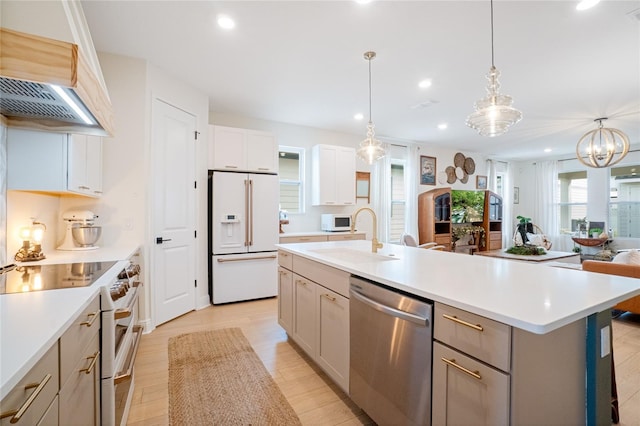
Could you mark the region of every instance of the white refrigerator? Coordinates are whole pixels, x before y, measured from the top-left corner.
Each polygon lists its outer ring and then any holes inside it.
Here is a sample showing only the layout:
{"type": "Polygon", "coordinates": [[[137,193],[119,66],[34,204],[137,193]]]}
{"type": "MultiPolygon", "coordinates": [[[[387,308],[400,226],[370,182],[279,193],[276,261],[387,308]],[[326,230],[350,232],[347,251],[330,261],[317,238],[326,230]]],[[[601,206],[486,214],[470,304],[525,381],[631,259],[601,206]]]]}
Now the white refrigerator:
{"type": "Polygon", "coordinates": [[[209,293],[212,304],[218,304],[277,296],[277,250],[275,246],[279,239],[279,181],[277,175],[240,172],[209,171],[208,199],[209,237],[209,293]]]}

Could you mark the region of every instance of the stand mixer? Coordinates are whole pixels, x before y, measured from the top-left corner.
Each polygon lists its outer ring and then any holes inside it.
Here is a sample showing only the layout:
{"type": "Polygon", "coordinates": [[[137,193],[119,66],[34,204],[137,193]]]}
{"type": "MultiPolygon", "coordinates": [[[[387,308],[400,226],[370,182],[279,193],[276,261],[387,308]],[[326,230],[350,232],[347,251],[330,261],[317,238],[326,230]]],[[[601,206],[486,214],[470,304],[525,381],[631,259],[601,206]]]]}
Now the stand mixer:
{"type": "Polygon", "coordinates": [[[88,210],[67,211],[63,215],[63,220],[67,222],[67,227],[65,237],[63,243],[56,249],[61,250],[91,250],[99,248],[95,244],[101,233],[101,227],[93,225],[98,216],[88,210]]]}

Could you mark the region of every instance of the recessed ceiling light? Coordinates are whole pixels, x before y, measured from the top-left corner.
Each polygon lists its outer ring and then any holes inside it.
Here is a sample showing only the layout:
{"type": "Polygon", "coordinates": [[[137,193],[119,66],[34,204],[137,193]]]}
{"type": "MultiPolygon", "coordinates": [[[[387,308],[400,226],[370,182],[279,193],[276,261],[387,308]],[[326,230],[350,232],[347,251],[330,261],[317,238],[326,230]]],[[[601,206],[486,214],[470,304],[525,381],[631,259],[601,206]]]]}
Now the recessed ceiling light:
{"type": "Polygon", "coordinates": [[[221,14],[217,16],[217,22],[220,27],[224,29],[233,29],[235,26],[235,21],[230,17],[227,15],[221,14]]]}
{"type": "Polygon", "coordinates": [[[362,4],[367,4],[371,2],[371,0],[354,0],[357,2],[355,3],[362,4]]]}
{"type": "Polygon", "coordinates": [[[581,0],[576,7],[576,9],[580,11],[585,10],[586,10],[593,7],[601,1],[599,0],[581,0]]]}
{"type": "Polygon", "coordinates": [[[441,123],[437,125],[438,129],[443,130],[447,129],[448,128],[448,124],[446,123],[441,123]]]}
{"type": "Polygon", "coordinates": [[[427,79],[419,82],[418,86],[421,88],[427,88],[431,87],[432,83],[433,82],[429,79],[427,79]]]}
{"type": "Polygon", "coordinates": [[[365,117],[364,116],[362,113],[358,113],[354,115],[354,119],[357,120],[361,120],[365,117]]]}
{"type": "Polygon", "coordinates": [[[548,153],[552,151],[552,149],[550,148],[545,148],[544,151],[546,153],[548,153]]]}

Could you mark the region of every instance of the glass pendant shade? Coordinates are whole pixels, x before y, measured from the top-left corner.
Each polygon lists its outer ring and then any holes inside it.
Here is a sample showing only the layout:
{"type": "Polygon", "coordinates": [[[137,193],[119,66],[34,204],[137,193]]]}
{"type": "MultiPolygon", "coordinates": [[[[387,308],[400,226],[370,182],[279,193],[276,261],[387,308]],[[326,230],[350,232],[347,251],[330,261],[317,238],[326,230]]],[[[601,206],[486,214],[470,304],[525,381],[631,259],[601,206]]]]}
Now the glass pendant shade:
{"type": "Polygon", "coordinates": [[[364,58],[368,61],[369,73],[369,121],[367,127],[367,138],[360,143],[356,153],[358,157],[368,164],[371,165],[386,155],[386,151],[381,142],[375,139],[374,126],[371,112],[372,108],[371,81],[371,60],[376,57],[376,52],[369,51],[364,53],[364,58]]]}
{"type": "Polygon", "coordinates": [[[500,84],[498,80],[500,73],[495,66],[492,66],[487,76],[487,96],[477,101],[474,106],[476,110],[466,118],[466,125],[474,129],[482,136],[494,137],[506,133],[510,127],[522,119],[522,113],[518,110],[512,107],[513,102],[511,97],[507,95],[500,95],[499,90],[500,84]]]}
{"type": "Polygon", "coordinates": [[[367,126],[367,138],[360,143],[359,147],[356,152],[359,158],[368,164],[371,165],[377,161],[385,156],[385,150],[380,141],[376,139],[375,140],[374,127],[373,123],[370,120],[367,126]]]}
{"type": "Polygon", "coordinates": [[[576,151],[577,159],[583,164],[590,167],[599,168],[609,167],[616,164],[624,158],[628,152],[630,143],[628,137],[622,131],[611,128],[604,128],[601,121],[607,118],[600,118],[593,121],[598,121],[599,125],[598,129],[590,131],[581,137],[576,147],[576,151]]]}

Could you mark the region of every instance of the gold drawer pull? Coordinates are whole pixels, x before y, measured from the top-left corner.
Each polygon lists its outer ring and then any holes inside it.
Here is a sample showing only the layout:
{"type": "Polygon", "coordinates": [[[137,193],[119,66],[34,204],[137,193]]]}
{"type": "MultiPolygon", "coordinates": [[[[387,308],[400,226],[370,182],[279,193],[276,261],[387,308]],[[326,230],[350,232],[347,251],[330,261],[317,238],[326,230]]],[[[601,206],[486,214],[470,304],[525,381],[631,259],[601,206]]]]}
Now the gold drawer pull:
{"type": "Polygon", "coordinates": [[[337,301],[336,300],[336,298],[331,296],[328,294],[322,294],[322,296],[333,302],[337,301]]]}
{"type": "Polygon", "coordinates": [[[299,284],[300,284],[306,287],[307,286],[307,282],[302,280],[296,280],[296,283],[299,284]]]}
{"type": "Polygon", "coordinates": [[[443,317],[450,320],[460,324],[471,328],[478,331],[483,331],[483,327],[481,325],[477,324],[473,324],[457,318],[456,316],[451,316],[447,314],[443,314],[443,317]]]}
{"type": "Polygon", "coordinates": [[[97,351],[93,356],[87,357],[87,359],[92,359],[91,363],[90,364],[87,368],[83,369],[82,369],[78,372],[83,372],[86,374],[90,374],[93,370],[98,359],[101,351],[97,351]]]}
{"type": "Polygon", "coordinates": [[[5,417],[14,416],[10,419],[10,423],[14,424],[21,420],[21,418],[28,409],[44,388],[48,382],[52,378],[51,374],[47,374],[40,383],[36,383],[25,385],[25,390],[36,388],[32,394],[29,397],[22,405],[19,409],[10,411],[0,414],[0,419],[5,417]]]}
{"type": "Polygon", "coordinates": [[[285,271],[281,271],[283,270],[279,271],[280,275],[284,275],[285,276],[289,274],[285,271]]]}
{"type": "Polygon", "coordinates": [[[91,318],[87,321],[82,322],[80,323],[81,327],[83,325],[89,327],[91,327],[97,318],[98,318],[100,311],[96,311],[96,312],[88,314],[87,316],[91,318]]]}
{"type": "Polygon", "coordinates": [[[463,372],[479,380],[483,379],[482,378],[478,371],[472,371],[460,365],[455,362],[455,358],[450,360],[443,357],[443,358],[440,359],[447,364],[458,369],[463,372]]]}

